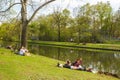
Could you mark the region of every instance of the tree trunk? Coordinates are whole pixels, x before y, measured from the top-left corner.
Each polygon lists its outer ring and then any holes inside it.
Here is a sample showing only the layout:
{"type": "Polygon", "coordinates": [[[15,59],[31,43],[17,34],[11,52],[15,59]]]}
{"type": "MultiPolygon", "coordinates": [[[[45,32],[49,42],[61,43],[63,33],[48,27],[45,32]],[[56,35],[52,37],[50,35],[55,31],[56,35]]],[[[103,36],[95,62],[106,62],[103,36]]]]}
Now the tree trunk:
{"type": "Polygon", "coordinates": [[[80,42],[80,33],[81,33],[79,28],[78,31],[78,45],[80,42]]]}
{"type": "Polygon", "coordinates": [[[27,47],[27,31],[28,23],[27,22],[23,22],[22,25],[22,29],[21,42],[21,46],[27,47]]]}
{"type": "Polygon", "coordinates": [[[61,30],[60,29],[60,25],[58,25],[58,41],[60,42],[61,41],[60,38],[61,37],[60,34],[61,30]]]}
{"type": "Polygon", "coordinates": [[[22,6],[21,9],[21,18],[22,24],[22,28],[21,41],[21,46],[27,47],[27,30],[28,24],[27,15],[26,2],[27,4],[26,0],[22,0],[24,1],[21,0],[22,6]]]}

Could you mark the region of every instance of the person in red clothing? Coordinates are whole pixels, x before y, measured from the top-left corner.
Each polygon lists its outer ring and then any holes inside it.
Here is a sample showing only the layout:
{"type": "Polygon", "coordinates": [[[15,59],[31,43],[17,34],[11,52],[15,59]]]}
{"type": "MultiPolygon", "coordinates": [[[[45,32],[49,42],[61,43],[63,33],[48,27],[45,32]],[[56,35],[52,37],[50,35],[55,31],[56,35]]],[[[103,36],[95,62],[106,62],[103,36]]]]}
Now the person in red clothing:
{"type": "Polygon", "coordinates": [[[83,69],[82,64],[82,58],[77,59],[74,63],[72,63],[71,69],[83,69]]]}
{"type": "Polygon", "coordinates": [[[78,59],[71,65],[78,67],[80,66],[78,65],[82,65],[82,58],[78,59]]]}

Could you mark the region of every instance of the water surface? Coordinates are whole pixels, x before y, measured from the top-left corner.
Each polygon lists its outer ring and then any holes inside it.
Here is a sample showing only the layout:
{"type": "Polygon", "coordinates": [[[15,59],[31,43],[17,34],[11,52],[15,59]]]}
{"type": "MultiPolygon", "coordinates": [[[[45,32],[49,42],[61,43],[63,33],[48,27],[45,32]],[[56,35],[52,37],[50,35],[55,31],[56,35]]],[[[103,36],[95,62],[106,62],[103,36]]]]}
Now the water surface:
{"type": "Polygon", "coordinates": [[[29,45],[29,50],[33,53],[37,55],[40,55],[52,58],[59,60],[66,61],[68,59],[72,61],[72,62],[76,60],[78,58],[82,58],[83,60],[83,65],[87,67],[91,67],[100,71],[107,72],[115,74],[118,74],[120,77],[120,52],[116,51],[112,51],[98,50],[100,51],[96,50],[80,49],[75,49],[65,48],[50,46],[44,46],[36,44],[31,44],[33,45],[29,45]]]}

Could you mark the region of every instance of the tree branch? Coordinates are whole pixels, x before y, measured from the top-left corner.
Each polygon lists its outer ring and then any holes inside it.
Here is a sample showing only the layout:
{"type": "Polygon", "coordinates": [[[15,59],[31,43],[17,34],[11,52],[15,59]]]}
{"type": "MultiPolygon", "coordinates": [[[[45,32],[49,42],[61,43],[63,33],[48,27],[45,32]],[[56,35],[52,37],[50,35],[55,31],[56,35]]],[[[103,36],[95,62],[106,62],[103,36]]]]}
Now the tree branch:
{"type": "Polygon", "coordinates": [[[32,15],[30,19],[28,20],[28,24],[30,22],[39,10],[46,5],[56,0],[52,0],[45,2],[45,3],[38,7],[32,15]]]}
{"type": "Polygon", "coordinates": [[[11,7],[13,7],[15,5],[20,4],[22,3],[15,3],[13,4],[6,9],[7,10],[1,11],[0,12],[1,13],[8,11],[11,7]]]}

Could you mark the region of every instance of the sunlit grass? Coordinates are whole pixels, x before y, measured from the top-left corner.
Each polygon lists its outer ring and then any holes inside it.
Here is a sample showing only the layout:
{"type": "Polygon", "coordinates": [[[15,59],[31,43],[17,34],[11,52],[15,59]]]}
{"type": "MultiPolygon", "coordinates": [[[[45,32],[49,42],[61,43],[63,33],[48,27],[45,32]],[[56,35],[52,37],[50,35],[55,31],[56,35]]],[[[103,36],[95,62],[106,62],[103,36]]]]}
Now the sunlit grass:
{"type": "Polygon", "coordinates": [[[64,63],[64,62],[49,58],[41,56],[34,55],[30,56],[22,56],[16,55],[12,52],[11,51],[6,49],[0,48],[0,80],[118,80],[118,79],[113,77],[99,74],[95,74],[88,72],[76,70],[73,70],[64,68],[60,68],[56,67],[57,62],[64,63]]]}

